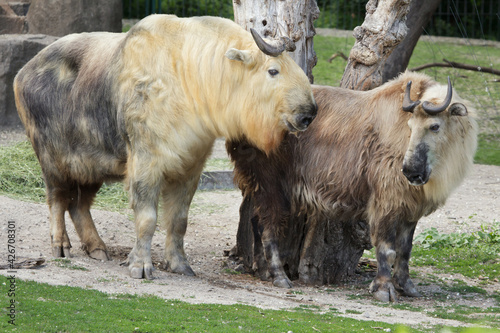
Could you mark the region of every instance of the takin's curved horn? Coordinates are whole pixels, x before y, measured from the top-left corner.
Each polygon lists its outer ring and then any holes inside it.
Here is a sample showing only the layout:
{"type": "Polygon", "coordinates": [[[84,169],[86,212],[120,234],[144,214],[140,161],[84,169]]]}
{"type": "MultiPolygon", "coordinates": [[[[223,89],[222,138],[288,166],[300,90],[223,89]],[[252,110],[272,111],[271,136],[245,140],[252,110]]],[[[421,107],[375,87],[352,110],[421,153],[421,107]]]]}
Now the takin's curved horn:
{"type": "Polygon", "coordinates": [[[295,45],[289,38],[285,37],[281,37],[281,40],[274,45],[268,43],[251,27],[250,31],[254,40],[259,48],[264,54],[275,57],[279,56],[284,50],[291,51],[295,51],[295,45]]]}
{"type": "Polygon", "coordinates": [[[452,98],[452,87],[449,75],[448,78],[448,87],[447,94],[445,99],[441,104],[437,105],[435,105],[429,102],[425,101],[422,105],[424,111],[430,115],[435,115],[443,111],[450,105],[452,98]]]}
{"type": "Polygon", "coordinates": [[[413,112],[414,108],[419,104],[420,104],[420,100],[414,101],[411,100],[410,95],[412,81],[409,81],[407,84],[403,101],[403,105],[402,107],[404,111],[409,112],[413,112]]]}

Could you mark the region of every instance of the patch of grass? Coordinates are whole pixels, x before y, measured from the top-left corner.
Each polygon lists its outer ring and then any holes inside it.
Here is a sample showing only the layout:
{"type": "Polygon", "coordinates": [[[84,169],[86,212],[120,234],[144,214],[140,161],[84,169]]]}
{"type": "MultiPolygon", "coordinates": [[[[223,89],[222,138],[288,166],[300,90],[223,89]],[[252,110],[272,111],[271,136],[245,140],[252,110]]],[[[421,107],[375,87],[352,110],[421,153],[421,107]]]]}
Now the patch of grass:
{"type": "Polygon", "coordinates": [[[223,269],[222,272],[226,274],[233,275],[241,275],[241,272],[239,272],[235,270],[227,268],[225,269],[223,269]]]}
{"type": "Polygon", "coordinates": [[[347,63],[343,58],[337,57],[330,62],[328,61],[333,54],[342,52],[344,55],[349,56],[350,50],[354,44],[355,39],[352,37],[345,38],[339,37],[322,36],[316,35],[314,38],[314,47],[318,60],[316,65],[313,69],[314,83],[320,85],[326,85],[338,87],[347,63]]]}
{"type": "Polygon", "coordinates": [[[433,266],[439,270],[454,274],[459,273],[470,278],[479,278],[492,280],[500,278],[500,261],[497,256],[500,252],[500,223],[496,223],[489,227],[484,227],[479,231],[471,233],[461,233],[441,234],[434,228],[425,231],[415,237],[412,258],[413,264],[417,266],[433,266]]]}
{"type": "Polygon", "coordinates": [[[195,193],[195,199],[194,197],[193,201],[190,206],[190,211],[194,214],[201,214],[209,216],[213,214],[220,213],[221,213],[225,210],[227,206],[216,203],[196,200],[197,195],[195,193]]]}
{"type": "MultiPolygon", "coordinates": [[[[140,296],[124,294],[110,295],[98,291],[64,286],[56,286],[18,279],[15,298],[16,312],[16,329],[21,332],[128,332],[136,331],[145,332],[292,332],[361,332],[378,332],[372,327],[380,327],[394,331],[395,325],[372,321],[361,321],[341,317],[331,312],[321,314],[317,306],[303,306],[298,311],[272,310],[265,310],[245,305],[190,304],[175,300],[167,300],[152,296],[140,296]]],[[[2,306],[0,313],[5,320],[0,320],[0,331],[12,330],[12,326],[6,321],[8,308],[2,306]]],[[[8,305],[9,299],[6,292],[0,294],[0,302],[8,305]]],[[[420,330],[408,329],[408,332],[419,332],[420,330]]]]}
{"type": "Polygon", "coordinates": [[[491,307],[484,309],[484,308],[465,306],[467,305],[454,305],[452,306],[436,306],[434,311],[428,313],[431,315],[439,318],[446,319],[457,320],[462,322],[466,322],[470,324],[479,325],[486,325],[495,327],[499,327],[500,323],[500,316],[497,315],[500,313],[500,307],[491,307]]]}
{"type": "Polygon", "coordinates": [[[204,166],[204,171],[214,171],[227,170],[231,170],[233,169],[233,165],[230,160],[229,158],[209,158],[206,163],[205,168],[204,166]]]}
{"type": "Polygon", "coordinates": [[[467,294],[474,293],[476,294],[487,295],[487,291],[485,289],[475,286],[471,286],[460,280],[456,280],[454,284],[450,286],[449,285],[443,286],[443,290],[444,289],[454,293],[467,294]]]}
{"type": "Polygon", "coordinates": [[[75,265],[73,264],[72,263],[70,259],[55,259],[51,260],[56,264],[56,266],[73,270],[77,270],[88,271],[88,269],[84,267],[75,265]]]}
{"type": "Polygon", "coordinates": [[[28,141],[24,141],[11,146],[0,147],[0,194],[8,195],[22,200],[34,202],[45,202],[45,184],[41,172],[41,168],[31,145],[28,141]]]}
{"type": "MultiPolygon", "coordinates": [[[[478,149],[475,156],[474,162],[479,164],[498,165],[500,166],[500,134],[487,134],[481,133],[478,137],[478,149]]],[[[498,122],[500,125],[500,120],[498,122]]]]}
{"type": "MultiPolygon", "coordinates": [[[[0,194],[25,201],[40,203],[45,202],[45,185],[40,165],[31,145],[27,140],[13,145],[0,147],[0,194]]],[[[126,210],[129,206],[128,192],[124,190],[124,185],[119,182],[117,183],[103,184],[98,192],[94,202],[93,208],[100,208],[112,211],[121,211],[126,210]]],[[[195,199],[191,209],[198,209],[204,213],[211,214],[222,211],[225,208],[211,203],[205,203],[197,204],[195,199]]],[[[225,168],[231,164],[229,160],[221,159],[213,159],[209,166],[213,168],[225,168]]]]}

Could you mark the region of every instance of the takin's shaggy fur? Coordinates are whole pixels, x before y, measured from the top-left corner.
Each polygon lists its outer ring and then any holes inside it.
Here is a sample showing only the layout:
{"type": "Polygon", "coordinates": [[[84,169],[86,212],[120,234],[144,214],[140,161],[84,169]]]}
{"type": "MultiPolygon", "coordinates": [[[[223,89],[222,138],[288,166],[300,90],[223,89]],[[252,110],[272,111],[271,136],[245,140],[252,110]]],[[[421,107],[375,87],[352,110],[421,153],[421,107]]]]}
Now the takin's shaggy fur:
{"type": "MultiPolygon", "coordinates": [[[[330,217],[351,216],[353,220],[364,220],[369,224],[372,244],[377,248],[378,272],[370,288],[376,298],[387,301],[396,299],[395,290],[406,295],[415,296],[419,295],[409,276],[408,266],[415,227],[420,218],[433,212],[444,203],[450,194],[462,181],[472,166],[477,140],[477,128],[474,109],[454,92],[452,99],[444,111],[431,114],[423,110],[423,105],[439,104],[447,95],[447,87],[436,83],[429,76],[409,72],[371,91],[354,91],[340,88],[313,86],[313,92],[318,105],[318,116],[307,131],[286,137],[279,149],[268,155],[249,149],[253,146],[244,141],[227,141],[227,149],[235,164],[235,181],[245,195],[253,195],[254,261],[267,260],[267,266],[275,286],[292,287],[280,261],[277,242],[291,214],[330,217]],[[407,113],[401,109],[408,81],[413,81],[411,88],[411,101],[420,100],[432,103],[413,103],[407,113]],[[395,272],[391,278],[391,266],[395,272]]],[[[304,250],[317,240],[304,236],[304,250]]],[[[306,235],[316,234],[309,230],[306,235]]]]}
{"type": "Polygon", "coordinates": [[[100,33],[85,33],[66,36],[44,49],[23,68],[15,78],[14,87],[18,112],[41,165],[47,189],[47,197],[50,213],[50,231],[53,256],[70,256],[70,242],[65,228],[64,213],[69,212],[84,248],[92,258],[109,259],[105,244],[98,235],[89,210],[96,193],[104,182],[125,179],[135,215],[136,243],[128,258],[130,275],[136,278],[152,278],[151,242],[156,226],[159,197],[162,196],[166,231],[165,259],[173,272],[194,275],[186,259],[183,246],[189,206],[205,161],[216,137],[239,138],[244,136],[261,149],[268,152],[277,147],[287,130],[304,130],[315,116],[316,106],[307,77],[286,53],[276,52],[277,45],[268,43],[252,35],[230,20],[208,17],[182,19],[168,15],[153,15],[139,22],[126,34],[100,33]]]}

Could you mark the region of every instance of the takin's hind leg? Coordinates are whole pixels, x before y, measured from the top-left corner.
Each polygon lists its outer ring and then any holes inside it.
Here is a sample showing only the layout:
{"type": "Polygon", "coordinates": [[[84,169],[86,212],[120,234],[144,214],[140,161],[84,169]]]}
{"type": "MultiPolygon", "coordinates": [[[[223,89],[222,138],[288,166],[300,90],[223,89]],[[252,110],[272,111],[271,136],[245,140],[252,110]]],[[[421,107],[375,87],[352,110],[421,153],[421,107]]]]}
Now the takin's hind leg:
{"type": "Polygon", "coordinates": [[[189,207],[197,187],[199,175],[196,175],[184,182],[169,182],[164,185],[162,192],[163,224],[166,230],[165,259],[166,267],[173,272],[190,276],[195,276],[194,272],[188,263],[184,249],[184,236],[186,232],[188,219],[188,213],[189,207]]]}
{"type": "Polygon", "coordinates": [[[47,184],[47,198],[50,214],[49,221],[50,219],[50,230],[52,253],[55,258],[64,257],[68,258],[72,256],[70,252],[71,244],[65,226],[65,213],[70,203],[72,191],[62,189],[51,185],[47,184]]]}
{"type": "Polygon", "coordinates": [[[412,242],[415,229],[416,223],[403,224],[402,222],[398,231],[396,243],[396,252],[397,254],[394,265],[393,283],[396,290],[402,295],[414,297],[420,297],[421,295],[415,287],[409,275],[409,261],[412,248],[412,242]]]}
{"type": "Polygon", "coordinates": [[[69,205],[69,212],[77,232],[81,241],[83,250],[92,258],[100,260],[110,260],[110,258],[106,247],[99,235],[97,231],[90,212],[90,208],[97,192],[102,184],[98,183],[99,184],[83,185],[78,185],[78,194],[76,198],[72,198],[71,202],[69,205]]]}

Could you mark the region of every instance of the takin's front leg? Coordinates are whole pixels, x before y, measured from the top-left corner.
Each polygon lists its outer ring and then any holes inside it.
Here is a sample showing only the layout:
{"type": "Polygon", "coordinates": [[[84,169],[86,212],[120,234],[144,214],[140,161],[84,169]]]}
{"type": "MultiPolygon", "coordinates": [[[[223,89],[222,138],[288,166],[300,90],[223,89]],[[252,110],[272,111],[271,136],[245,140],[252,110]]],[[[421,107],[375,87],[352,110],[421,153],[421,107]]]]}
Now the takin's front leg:
{"type": "Polygon", "coordinates": [[[162,193],[163,224],[166,231],[165,256],[166,267],[173,272],[190,276],[195,276],[194,272],[188,263],[184,249],[184,238],[187,228],[189,207],[197,187],[201,170],[200,173],[190,178],[184,182],[167,182],[164,186],[162,193]]]}
{"type": "Polygon", "coordinates": [[[260,189],[254,193],[256,206],[255,208],[255,216],[252,220],[252,224],[254,231],[254,261],[257,261],[262,279],[262,269],[267,267],[267,271],[271,278],[274,286],[285,288],[292,288],[293,286],[290,280],[286,274],[280,257],[279,246],[278,244],[280,231],[285,223],[281,221],[288,221],[290,214],[290,204],[285,195],[281,187],[277,187],[278,180],[272,185],[271,181],[262,183],[268,184],[266,190],[260,189]],[[263,255],[267,264],[263,263],[263,255]]]}
{"type": "Polygon", "coordinates": [[[284,271],[282,262],[281,262],[278,245],[278,238],[275,233],[268,229],[264,228],[262,235],[262,242],[268,266],[268,270],[273,281],[273,285],[278,287],[285,288],[292,288],[293,286],[290,280],[284,271]]]}
{"type": "Polygon", "coordinates": [[[400,294],[413,297],[420,297],[421,295],[416,289],[409,275],[409,261],[412,248],[412,242],[415,229],[417,222],[414,223],[400,224],[397,236],[396,245],[396,252],[397,254],[394,265],[393,283],[395,288],[400,294]]]}
{"type": "Polygon", "coordinates": [[[140,279],[145,278],[149,280],[153,279],[153,266],[151,256],[151,245],[154,232],[156,228],[158,200],[159,196],[160,181],[156,182],[152,181],[148,183],[136,180],[138,178],[131,178],[130,185],[131,204],[134,211],[135,219],[136,242],[124,265],[128,266],[129,272],[131,277],[140,279]]]}
{"type": "Polygon", "coordinates": [[[378,265],[377,274],[370,286],[370,291],[374,296],[377,299],[384,302],[397,302],[397,298],[395,289],[391,279],[391,269],[396,257],[396,253],[392,244],[384,242],[382,242],[376,246],[376,256],[378,265]]]}
{"type": "Polygon", "coordinates": [[[396,223],[392,222],[384,222],[387,220],[383,220],[376,223],[370,223],[372,244],[376,247],[376,257],[378,265],[377,274],[370,286],[370,291],[376,299],[385,302],[397,302],[396,292],[391,277],[391,270],[396,258],[395,242],[396,238],[396,223]]]}

